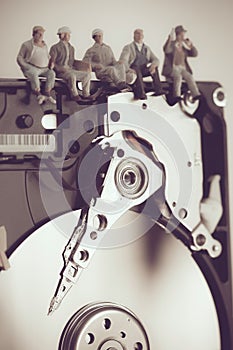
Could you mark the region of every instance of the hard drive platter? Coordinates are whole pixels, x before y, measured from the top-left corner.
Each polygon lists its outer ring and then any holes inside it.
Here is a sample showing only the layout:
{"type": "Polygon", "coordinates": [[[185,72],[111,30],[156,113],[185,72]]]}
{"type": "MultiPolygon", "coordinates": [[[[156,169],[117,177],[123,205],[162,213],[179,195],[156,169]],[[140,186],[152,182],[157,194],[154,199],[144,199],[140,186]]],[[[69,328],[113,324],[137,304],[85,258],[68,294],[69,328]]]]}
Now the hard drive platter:
{"type": "MultiPolygon", "coordinates": [[[[58,348],[61,341],[65,342],[64,330],[69,321],[77,312],[91,304],[96,304],[95,315],[88,318],[83,315],[81,325],[77,323],[77,329],[68,335],[72,340],[70,347],[61,347],[61,349],[123,349],[132,350],[136,349],[181,350],[220,350],[220,342],[218,322],[212,297],[204,278],[185,247],[171,235],[155,225],[144,235],[130,244],[117,248],[97,250],[89,267],[82,275],[77,285],[75,285],[54,315],[47,316],[48,302],[55,287],[62,263],[61,255],[68,237],[77,221],[81,211],[77,211],[63,215],[40,227],[17,248],[10,258],[11,270],[1,273],[0,288],[0,302],[1,326],[0,330],[1,348],[7,350],[17,350],[30,349],[37,350],[58,348]],[[138,331],[124,323],[127,318],[133,319],[133,314],[148,337],[150,348],[142,336],[142,330],[138,331]],[[107,319],[112,323],[107,330],[104,326],[107,319]],[[121,314],[125,308],[130,311],[123,316],[121,314]],[[82,348],[78,347],[79,341],[84,341],[82,348]],[[89,344],[91,334],[94,338],[94,342],[89,344]],[[120,310],[114,312],[116,305],[120,310]],[[107,303],[106,310],[102,307],[107,303]]],[[[148,218],[140,216],[140,225],[135,213],[129,212],[118,222],[116,230],[125,230],[139,231],[148,224],[148,218]]]]}

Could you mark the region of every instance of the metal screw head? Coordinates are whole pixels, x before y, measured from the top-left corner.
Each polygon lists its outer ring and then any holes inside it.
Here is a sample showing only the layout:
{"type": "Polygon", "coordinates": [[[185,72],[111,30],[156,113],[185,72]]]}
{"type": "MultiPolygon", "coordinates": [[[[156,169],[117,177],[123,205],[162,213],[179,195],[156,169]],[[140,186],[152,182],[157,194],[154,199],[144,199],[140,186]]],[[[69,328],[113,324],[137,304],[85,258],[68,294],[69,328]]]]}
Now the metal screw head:
{"type": "Polygon", "coordinates": [[[113,122],[118,122],[120,119],[120,113],[118,111],[115,111],[111,112],[111,113],[110,117],[113,122]]]}
{"type": "Polygon", "coordinates": [[[198,246],[203,246],[206,242],[206,237],[202,234],[198,234],[198,236],[196,238],[196,242],[198,246]]]}

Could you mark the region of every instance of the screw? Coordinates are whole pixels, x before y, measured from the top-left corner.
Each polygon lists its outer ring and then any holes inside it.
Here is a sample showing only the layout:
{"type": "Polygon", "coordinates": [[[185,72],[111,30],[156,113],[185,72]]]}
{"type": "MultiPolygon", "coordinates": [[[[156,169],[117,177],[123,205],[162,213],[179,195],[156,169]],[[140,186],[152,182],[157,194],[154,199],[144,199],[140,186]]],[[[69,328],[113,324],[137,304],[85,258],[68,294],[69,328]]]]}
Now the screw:
{"type": "Polygon", "coordinates": [[[203,234],[199,234],[196,238],[196,242],[198,246],[203,246],[206,242],[206,238],[203,234]]]}

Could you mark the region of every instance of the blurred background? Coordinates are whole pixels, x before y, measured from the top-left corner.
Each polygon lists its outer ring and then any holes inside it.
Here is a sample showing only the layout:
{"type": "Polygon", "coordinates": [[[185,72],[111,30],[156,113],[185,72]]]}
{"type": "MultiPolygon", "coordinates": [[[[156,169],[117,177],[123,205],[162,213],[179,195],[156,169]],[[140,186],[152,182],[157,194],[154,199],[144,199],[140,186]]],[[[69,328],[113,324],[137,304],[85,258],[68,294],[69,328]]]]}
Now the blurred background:
{"type": "MultiPolygon", "coordinates": [[[[16,63],[16,57],[21,43],[31,38],[31,33],[33,25],[41,25],[46,28],[45,39],[49,47],[59,39],[56,34],[59,27],[65,25],[69,25],[72,31],[71,43],[76,47],[76,58],[81,59],[86,51],[93,43],[91,33],[94,28],[99,27],[104,30],[104,41],[111,46],[117,59],[124,45],[132,41],[132,33],[135,28],[144,28],[145,41],[160,59],[160,71],[162,67],[163,57],[162,47],[172,27],[181,24],[188,30],[187,36],[193,41],[199,52],[198,58],[190,59],[196,80],[203,81],[218,81],[224,86],[228,99],[225,115],[228,127],[230,186],[231,203],[233,203],[233,139],[232,135],[233,129],[233,84],[233,72],[232,68],[233,56],[232,36],[233,30],[233,0],[209,0],[205,1],[201,0],[190,1],[184,0],[178,0],[171,2],[159,0],[129,0],[125,1],[121,0],[114,1],[110,0],[88,1],[72,0],[68,1],[42,0],[35,2],[24,0],[2,0],[0,15],[1,48],[0,63],[0,78],[22,77],[22,73],[16,63]]],[[[233,225],[233,216],[231,220],[233,225]]]]}

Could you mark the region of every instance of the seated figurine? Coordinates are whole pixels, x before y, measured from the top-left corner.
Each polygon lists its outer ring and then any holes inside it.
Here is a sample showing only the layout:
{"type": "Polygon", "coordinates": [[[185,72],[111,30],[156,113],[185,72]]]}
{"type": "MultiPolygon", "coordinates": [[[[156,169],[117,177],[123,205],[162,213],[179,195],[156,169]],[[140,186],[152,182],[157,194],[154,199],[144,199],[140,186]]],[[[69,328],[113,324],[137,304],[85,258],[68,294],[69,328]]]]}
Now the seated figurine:
{"type": "Polygon", "coordinates": [[[126,71],[130,69],[134,70],[137,74],[137,78],[134,84],[134,95],[135,99],[142,99],[142,100],[147,98],[144,86],[143,77],[151,76],[153,80],[153,87],[155,95],[160,95],[164,93],[161,84],[158,71],[159,60],[148,46],[143,42],[144,34],[142,29],[136,29],[134,32],[134,41],[124,47],[120,57],[120,62],[123,62],[126,68],[126,71]]]}
{"type": "Polygon", "coordinates": [[[132,81],[134,77],[134,72],[129,72],[126,75],[125,66],[121,63],[116,61],[112,49],[107,45],[103,41],[103,31],[100,29],[95,29],[92,33],[92,37],[95,42],[93,46],[87,50],[84,56],[83,60],[90,63],[92,67],[92,69],[95,73],[97,78],[103,82],[108,83],[110,87],[116,88],[120,91],[131,90],[129,86],[128,86],[132,81]]]}
{"type": "Polygon", "coordinates": [[[174,29],[173,28],[163,48],[165,55],[165,59],[162,74],[168,79],[172,79],[173,83],[173,90],[174,98],[177,102],[182,99],[181,95],[181,91],[182,79],[185,80],[192,95],[194,101],[200,98],[200,93],[196,83],[193,77],[191,68],[187,60],[188,57],[196,57],[198,54],[197,50],[193,44],[189,39],[185,38],[186,30],[180,25],[174,29]]]}
{"type": "Polygon", "coordinates": [[[43,39],[45,29],[41,26],[34,26],[31,39],[23,43],[18,54],[17,58],[17,62],[21,68],[24,75],[30,82],[32,91],[36,94],[39,104],[41,104],[47,100],[56,105],[56,101],[51,95],[51,90],[53,89],[55,81],[55,72],[49,68],[49,55],[48,48],[46,44],[43,39]],[[46,77],[45,90],[44,95],[41,92],[39,77],[46,77]]]}
{"type": "Polygon", "coordinates": [[[73,100],[79,103],[85,100],[91,100],[90,91],[91,68],[92,67],[88,66],[89,69],[84,70],[80,70],[76,69],[75,51],[74,47],[70,43],[70,37],[71,31],[69,27],[64,26],[64,27],[59,28],[57,33],[59,37],[59,42],[51,47],[50,52],[51,59],[50,60],[50,66],[54,68],[57,77],[63,79],[66,83],[70,91],[73,100]],[[77,86],[77,81],[82,81],[82,95],[80,96],[77,86]]]}

